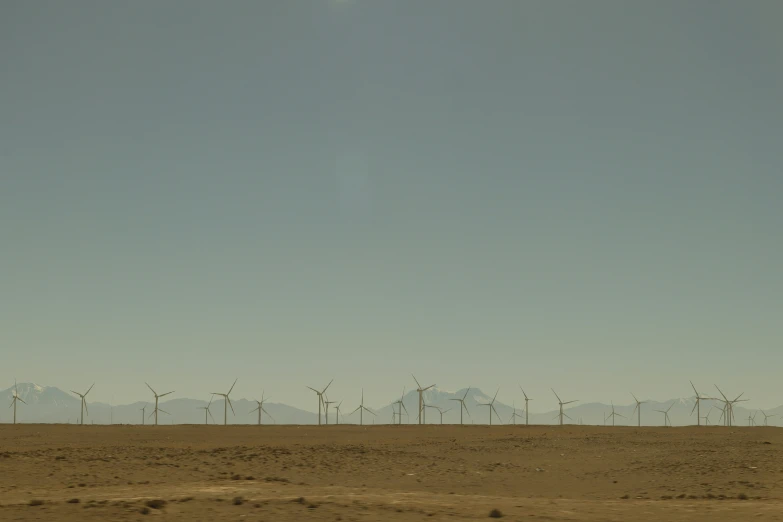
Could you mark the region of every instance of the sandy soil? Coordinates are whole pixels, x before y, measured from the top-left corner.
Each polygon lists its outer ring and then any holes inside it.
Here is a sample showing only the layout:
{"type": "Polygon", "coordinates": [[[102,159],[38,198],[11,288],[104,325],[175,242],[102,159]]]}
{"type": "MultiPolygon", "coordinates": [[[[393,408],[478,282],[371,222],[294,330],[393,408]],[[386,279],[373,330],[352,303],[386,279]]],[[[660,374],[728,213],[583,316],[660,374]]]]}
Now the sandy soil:
{"type": "Polygon", "coordinates": [[[146,520],[154,516],[166,520],[370,521],[375,520],[486,520],[495,509],[507,520],[636,521],[714,521],[783,520],[783,428],[651,428],[567,427],[352,426],[306,427],[208,426],[103,426],[1,425],[0,430],[0,520],[103,520],[146,520]]]}

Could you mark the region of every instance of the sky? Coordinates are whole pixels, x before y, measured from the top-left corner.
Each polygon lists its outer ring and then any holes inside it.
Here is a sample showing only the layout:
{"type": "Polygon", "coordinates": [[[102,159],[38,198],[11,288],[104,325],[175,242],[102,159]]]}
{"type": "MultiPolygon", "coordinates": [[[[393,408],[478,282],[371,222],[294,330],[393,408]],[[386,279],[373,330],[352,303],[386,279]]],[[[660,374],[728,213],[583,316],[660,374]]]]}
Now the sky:
{"type": "Polygon", "coordinates": [[[718,384],[729,394],[745,391],[751,408],[783,404],[783,235],[783,3],[776,0],[609,1],[513,0],[310,0],[213,2],[208,0],[46,1],[8,0],[0,5],[0,386],[23,381],[78,390],[96,382],[92,400],[120,403],[149,399],[144,382],[180,397],[204,398],[240,379],[232,396],[254,398],[263,391],[274,400],[314,411],[316,396],[304,386],[322,387],[334,378],[330,398],[357,402],[363,387],[367,405],[382,407],[418,381],[447,389],[476,386],[508,403],[521,398],[520,383],[542,411],[557,406],[551,387],[565,400],[631,402],[630,394],[658,400],[691,395],[690,378],[707,394],[718,384]]]}

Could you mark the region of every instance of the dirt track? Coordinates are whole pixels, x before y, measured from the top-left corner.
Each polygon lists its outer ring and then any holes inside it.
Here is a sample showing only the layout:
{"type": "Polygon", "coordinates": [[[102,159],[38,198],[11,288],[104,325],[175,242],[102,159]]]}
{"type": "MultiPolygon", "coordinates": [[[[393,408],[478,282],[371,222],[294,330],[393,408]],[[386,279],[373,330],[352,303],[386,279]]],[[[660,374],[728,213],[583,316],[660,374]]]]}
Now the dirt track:
{"type": "Polygon", "coordinates": [[[356,426],[303,427],[209,426],[103,426],[1,425],[0,430],[0,520],[140,520],[156,516],[169,520],[485,520],[495,508],[508,520],[630,521],[635,520],[783,520],[783,428],[654,428],[562,427],[356,426]]]}

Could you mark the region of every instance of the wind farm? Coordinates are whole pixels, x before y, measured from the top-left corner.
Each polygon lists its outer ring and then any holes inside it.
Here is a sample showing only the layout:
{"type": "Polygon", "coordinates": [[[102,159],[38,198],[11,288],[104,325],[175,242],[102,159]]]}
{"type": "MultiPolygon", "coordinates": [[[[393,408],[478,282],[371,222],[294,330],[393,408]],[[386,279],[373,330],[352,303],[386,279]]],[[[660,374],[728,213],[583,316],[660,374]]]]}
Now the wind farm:
{"type": "MultiPolygon", "coordinates": [[[[504,395],[500,387],[490,396],[474,386],[452,391],[421,385],[414,376],[415,388],[372,408],[362,387],[347,415],[341,413],[344,400],[331,400],[326,393],[342,395],[350,384],[332,380],[322,389],[307,387],[316,394],[318,410],[309,412],[271,401],[263,388],[258,399],[235,398],[237,378],[226,392],[209,392],[209,400],[167,399],[174,391],[159,393],[145,382],[138,389],[152,391],[154,406],[143,401],[125,405],[88,402],[94,383],[83,394],[16,382],[6,391],[10,407],[26,407],[0,433],[0,457],[25,488],[62,520],[70,520],[66,510],[80,484],[79,500],[97,505],[87,517],[120,518],[119,508],[144,514],[154,508],[176,519],[192,519],[217,505],[216,520],[229,516],[222,505],[269,514],[274,519],[295,520],[297,515],[280,510],[299,497],[328,519],[367,509],[385,519],[387,511],[400,515],[393,519],[413,520],[423,505],[429,513],[446,515],[448,499],[455,494],[472,498],[465,512],[475,518],[497,510],[512,517],[532,509],[555,518],[565,507],[563,498],[551,496],[551,491],[568,491],[568,505],[598,513],[610,508],[625,519],[646,520],[635,511],[644,501],[649,520],[672,519],[720,499],[738,521],[754,510],[773,509],[783,498],[778,489],[768,487],[775,482],[774,471],[753,469],[753,488],[720,471],[736,457],[748,462],[783,457],[783,430],[773,424],[779,417],[778,409],[744,409],[744,393],[729,397],[716,385],[717,398],[704,396],[689,382],[682,388],[694,394],[662,401],[630,395],[631,403],[617,405],[563,400],[554,388],[535,414],[529,411],[530,396],[519,385],[504,395]],[[77,424],[30,422],[49,399],[55,407],[76,411],[77,424]],[[66,458],[47,472],[54,487],[40,489],[42,467],[25,467],[27,454],[49,459],[66,458]],[[113,455],[92,471],[89,480],[72,475],[90,465],[92,452],[107,454],[113,455]],[[718,441],[723,451],[714,453],[709,468],[697,467],[698,453],[718,441]],[[660,450],[665,452],[668,464],[684,471],[683,480],[670,481],[660,463],[660,450]],[[152,446],[168,471],[142,464],[152,446]],[[114,424],[86,424],[82,419],[105,416],[108,407],[115,415],[114,424]],[[104,505],[97,502],[121,488],[128,499],[104,505]],[[399,491],[411,496],[423,489],[424,493],[409,504],[398,502],[399,491]],[[159,422],[158,412],[183,421],[173,425],[159,422]],[[483,478],[464,483],[455,469],[483,478]],[[223,422],[217,424],[211,409],[222,406],[223,422]],[[34,442],[33,433],[45,434],[43,445],[34,442]],[[646,404],[654,415],[642,416],[641,406],[646,404]],[[355,503],[361,491],[365,499],[361,508],[355,503]],[[524,414],[515,406],[524,400],[524,414]],[[165,490],[165,504],[157,501],[165,490]],[[420,416],[408,415],[420,407],[420,416]]],[[[9,475],[0,473],[0,512],[28,511],[30,501],[17,501],[3,485],[9,475]]]]}

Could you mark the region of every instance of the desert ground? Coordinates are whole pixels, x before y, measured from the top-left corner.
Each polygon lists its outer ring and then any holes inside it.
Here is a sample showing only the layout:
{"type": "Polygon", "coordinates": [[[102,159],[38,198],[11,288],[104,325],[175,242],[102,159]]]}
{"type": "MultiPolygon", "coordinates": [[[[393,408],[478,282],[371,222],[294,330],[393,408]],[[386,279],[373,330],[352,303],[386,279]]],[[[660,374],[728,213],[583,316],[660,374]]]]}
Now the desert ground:
{"type": "Polygon", "coordinates": [[[0,425],[0,520],[95,521],[122,520],[202,520],[333,521],[484,520],[493,516],[511,520],[634,521],[716,521],[783,520],[783,429],[758,427],[649,428],[566,426],[260,426],[155,426],[0,425]]]}

